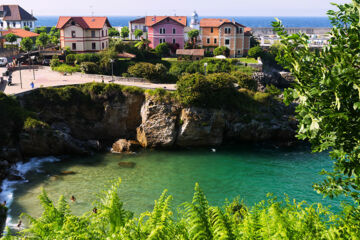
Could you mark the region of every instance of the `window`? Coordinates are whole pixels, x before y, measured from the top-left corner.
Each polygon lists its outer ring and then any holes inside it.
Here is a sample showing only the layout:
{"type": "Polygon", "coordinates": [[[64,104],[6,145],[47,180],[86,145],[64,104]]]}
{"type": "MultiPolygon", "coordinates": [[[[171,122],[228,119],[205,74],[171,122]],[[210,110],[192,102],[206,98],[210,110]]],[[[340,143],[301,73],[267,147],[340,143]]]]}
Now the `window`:
{"type": "Polygon", "coordinates": [[[177,29],[173,28],[173,34],[176,34],[176,30],[177,29]]]}
{"type": "Polygon", "coordinates": [[[34,27],[33,26],[31,21],[30,24],[30,28],[34,27]]]}
{"type": "Polygon", "coordinates": [[[173,39],[172,43],[173,41],[173,44],[176,44],[176,39],[173,39]]]}
{"type": "Polygon", "coordinates": [[[92,49],[95,50],[96,50],[96,43],[94,41],[92,44],[92,49]]]}
{"type": "Polygon", "coordinates": [[[102,30],[102,37],[104,37],[104,30],[102,30]]]}
{"type": "Polygon", "coordinates": [[[76,43],[72,43],[72,50],[76,50],[76,43]]]}
{"type": "Polygon", "coordinates": [[[165,43],[165,41],[166,43],[165,38],[161,39],[160,38],[160,43],[165,43]]]}
{"type": "Polygon", "coordinates": [[[3,27],[3,22],[0,23],[1,27],[3,27]]]}
{"type": "Polygon", "coordinates": [[[71,25],[75,25],[75,22],[73,21],[72,20],[71,25]]]}
{"type": "Polygon", "coordinates": [[[239,49],[238,51],[238,55],[241,55],[241,51],[239,49]]]}
{"type": "Polygon", "coordinates": [[[72,38],[76,38],[76,32],[75,31],[71,31],[71,34],[72,38]]]}
{"type": "Polygon", "coordinates": [[[92,38],[96,37],[95,31],[91,31],[91,36],[92,38]]]}
{"type": "Polygon", "coordinates": [[[104,43],[102,43],[102,49],[106,48],[105,47],[104,43]]]}
{"type": "Polygon", "coordinates": [[[211,33],[213,33],[213,29],[214,30],[212,26],[211,28],[211,33]]]}
{"type": "Polygon", "coordinates": [[[241,27],[237,27],[237,34],[241,34],[242,32],[242,28],[241,27]]]}
{"type": "Polygon", "coordinates": [[[160,28],[160,34],[165,34],[166,33],[165,28],[160,28]]]}
{"type": "Polygon", "coordinates": [[[225,34],[230,34],[231,32],[231,28],[225,28],[225,34]]]}
{"type": "Polygon", "coordinates": [[[207,38],[207,44],[210,44],[210,38],[207,38]]]}
{"type": "Polygon", "coordinates": [[[217,44],[217,38],[214,38],[214,44],[217,44]]]}
{"type": "Polygon", "coordinates": [[[225,45],[230,45],[230,40],[229,39],[225,39],[225,45]]]}
{"type": "Polygon", "coordinates": [[[16,27],[16,22],[13,22],[13,27],[16,27]]]}
{"type": "Polygon", "coordinates": [[[105,30],[105,36],[108,36],[108,30],[105,30]]]}

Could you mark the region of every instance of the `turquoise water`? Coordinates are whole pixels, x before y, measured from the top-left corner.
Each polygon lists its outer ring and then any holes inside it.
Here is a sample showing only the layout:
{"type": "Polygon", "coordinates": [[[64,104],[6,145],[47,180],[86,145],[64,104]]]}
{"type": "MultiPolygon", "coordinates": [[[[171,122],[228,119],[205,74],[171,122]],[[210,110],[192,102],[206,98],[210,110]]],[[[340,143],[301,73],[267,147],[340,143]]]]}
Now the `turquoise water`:
{"type": "Polygon", "coordinates": [[[70,205],[74,213],[81,214],[85,211],[92,209],[91,203],[97,199],[96,194],[102,191],[109,181],[121,177],[122,181],[121,188],[119,192],[126,208],[138,214],[144,211],[152,209],[154,202],[160,195],[164,189],[168,189],[169,193],[174,197],[173,203],[175,207],[182,202],[191,200],[195,181],[199,183],[211,204],[223,205],[225,198],[231,199],[240,196],[248,205],[262,200],[271,192],[280,197],[286,194],[298,200],[305,200],[311,203],[320,202],[326,205],[338,206],[338,200],[324,199],[312,190],[312,184],[324,178],[317,173],[323,169],[331,169],[332,163],[327,154],[311,154],[307,147],[283,150],[271,148],[255,147],[230,148],[219,148],[215,153],[209,149],[177,151],[145,151],[134,155],[114,154],[108,154],[96,155],[92,157],[72,158],[58,162],[44,163],[41,172],[31,171],[26,174],[28,182],[15,185],[14,198],[10,208],[13,223],[22,212],[26,212],[33,216],[38,216],[41,212],[37,198],[43,186],[52,199],[58,199],[60,195],[64,195],[68,200],[73,194],[78,200],[70,205]],[[124,168],[119,166],[118,162],[133,162],[137,165],[133,168],[124,168]],[[61,175],[61,171],[72,171],[76,174],[61,175]]]}

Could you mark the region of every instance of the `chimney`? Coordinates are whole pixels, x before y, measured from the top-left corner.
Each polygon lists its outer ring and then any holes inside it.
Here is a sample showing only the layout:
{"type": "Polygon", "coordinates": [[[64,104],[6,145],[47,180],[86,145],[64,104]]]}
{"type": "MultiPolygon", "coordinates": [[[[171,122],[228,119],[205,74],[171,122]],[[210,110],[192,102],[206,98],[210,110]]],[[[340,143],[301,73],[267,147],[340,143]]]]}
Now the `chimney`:
{"type": "Polygon", "coordinates": [[[236,19],[232,18],[232,23],[235,24],[235,20],[236,19]]]}

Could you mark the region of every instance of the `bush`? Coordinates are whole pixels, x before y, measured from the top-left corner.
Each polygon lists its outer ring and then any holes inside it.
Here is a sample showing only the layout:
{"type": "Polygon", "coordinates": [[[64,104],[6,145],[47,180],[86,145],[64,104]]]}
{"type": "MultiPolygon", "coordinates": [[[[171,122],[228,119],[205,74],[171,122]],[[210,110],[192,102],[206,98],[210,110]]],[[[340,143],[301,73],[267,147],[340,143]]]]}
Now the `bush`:
{"type": "Polygon", "coordinates": [[[159,63],[154,65],[154,64],[149,63],[141,62],[129,67],[128,72],[131,75],[135,77],[139,77],[144,78],[151,81],[163,81],[165,78],[167,74],[167,69],[164,65],[159,63]]]}
{"type": "Polygon", "coordinates": [[[256,60],[258,57],[262,57],[264,56],[264,52],[262,48],[260,46],[256,46],[251,48],[250,48],[248,52],[248,56],[251,57],[255,58],[256,60]]]}
{"type": "Polygon", "coordinates": [[[96,63],[90,62],[83,62],[82,64],[81,62],[80,68],[81,72],[89,74],[95,74],[99,73],[99,67],[96,63]]]}
{"type": "Polygon", "coordinates": [[[61,63],[57,56],[53,56],[52,60],[50,62],[50,66],[53,71],[54,69],[55,68],[61,65],[61,63]]]}
{"type": "Polygon", "coordinates": [[[163,57],[169,56],[170,52],[170,48],[168,43],[162,43],[157,46],[156,45],[155,51],[158,56],[163,57]]]}
{"type": "Polygon", "coordinates": [[[80,64],[84,62],[89,62],[98,63],[100,60],[100,56],[98,54],[94,53],[85,53],[83,54],[76,54],[75,57],[75,62],[76,64],[80,64]]]}
{"type": "Polygon", "coordinates": [[[240,88],[245,88],[253,91],[257,91],[258,85],[258,83],[252,78],[252,74],[247,72],[239,71],[236,71],[231,73],[231,74],[236,80],[236,81],[240,88]]]}
{"type": "Polygon", "coordinates": [[[73,65],[75,62],[76,58],[76,54],[70,54],[66,56],[66,63],[70,65],[73,65]]]}
{"type": "Polygon", "coordinates": [[[216,48],[215,48],[213,53],[214,53],[215,56],[223,55],[227,57],[229,57],[230,53],[230,49],[225,46],[220,46],[216,48]]]}
{"type": "Polygon", "coordinates": [[[62,64],[55,67],[52,67],[52,70],[55,71],[63,73],[68,72],[66,73],[80,72],[80,67],[79,65],[71,66],[66,64],[62,64]]]}

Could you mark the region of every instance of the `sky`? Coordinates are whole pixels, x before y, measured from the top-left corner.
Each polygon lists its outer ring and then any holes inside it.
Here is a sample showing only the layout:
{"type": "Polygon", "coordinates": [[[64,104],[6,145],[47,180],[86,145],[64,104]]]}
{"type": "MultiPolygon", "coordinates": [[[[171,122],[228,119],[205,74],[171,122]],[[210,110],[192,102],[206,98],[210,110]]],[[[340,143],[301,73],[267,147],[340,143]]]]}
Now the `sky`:
{"type": "Polygon", "coordinates": [[[132,16],[155,15],[183,15],[190,16],[195,9],[200,16],[326,16],[326,11],[333,8],[330,4],[331,2],[340,3],[348,3],[352,0],[223,0],[219,1],[209,0],[180,0],[176,1],[172,0],[6,0],[1,4],[19,4],[30,13],[32,9],[35,16],[57,16],[61,15],[66,16],[84,16],[88,15],[103,16],[132,16]]]}

